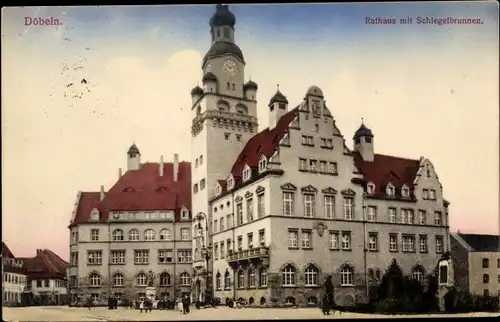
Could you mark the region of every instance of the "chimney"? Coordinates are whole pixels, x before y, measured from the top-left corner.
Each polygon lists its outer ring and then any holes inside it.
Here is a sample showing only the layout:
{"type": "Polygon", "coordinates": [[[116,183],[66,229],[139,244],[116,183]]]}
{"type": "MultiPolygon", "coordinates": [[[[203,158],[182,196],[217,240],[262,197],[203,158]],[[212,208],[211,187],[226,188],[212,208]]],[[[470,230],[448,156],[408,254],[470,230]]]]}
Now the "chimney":
{"type": "Polygon", "coordinates": [[[105,196],[104,187],[105,186],[101,185],[100,190],[100,201],[101,201],[103,200],[105,196]]]}
{"type": "Polygon", "coordinates": [[[119,168],[118,173],[118,178],[119,180],[122,176],[122,168],[119,168]]]}
{"type": "Polygon", "coordinates": [[[178,154],[174,154],[173,171],[173,181],[178,181],[178,174],[179,162],[179,158],[178,154]]]}
{"type": "Polygon", "coordinates": [[[164,163],[163,156],[160,157],[159,170],[159,176],[162,177],[163,177],[164,173],[164,163]]]}
{"type": "Polygon", "coordinates": [[[42,254],[42,249],[37,249],[36,252],[36,256],[41,256],[42,254]]]}

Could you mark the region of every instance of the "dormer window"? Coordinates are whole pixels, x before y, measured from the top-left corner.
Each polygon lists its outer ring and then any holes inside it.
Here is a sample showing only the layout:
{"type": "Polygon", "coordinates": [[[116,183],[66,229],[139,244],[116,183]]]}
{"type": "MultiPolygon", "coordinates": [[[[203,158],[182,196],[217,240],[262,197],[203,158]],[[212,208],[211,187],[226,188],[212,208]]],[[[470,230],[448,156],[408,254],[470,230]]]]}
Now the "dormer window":
{"type": "Polygon", "coordinates": [[[221,194],[221,187],[218,183],[215,188],[215,195],[217,196],[221,194]]]}
{"type": "Polygon", "coordinates": [[[181,212],[181,218],[187,220],[185,219],[189,219],[189,211],[185,208],[183,208],[181,212]]]}
{"type": "Polygon", "coordinates": [[[367,186],[367,194],[371,195],[375,193],[375,185],[371,182],[369,182],[367,186]]]}
{"type": "Polygon", "coordinates": [[[247,165],[245,165],[242,175],[243,179],[243,181],[246,181],[250,179],[251,175],[251,170],[249,166],[247,165]]]}
{"type": "Polygon", "coordinates": [[[92,221],[96,221],[99,220],[99,212],[95,207],[91,212],[90,218],[92,221]]]}
{"type": "Polygon", "coordinates": [[[406,184],[404,185],[403,186],[401,190],[401,194],[403,198],[409,198],[410,194],[410,190],[408,186],[406,184]]]}
{"type": "Polygon", "coordinates": [[[233,188],[234,186],[234,179],[231,175],[227,180],[227,189],[229,190],[233,188]]]}
{"type": "Polygon", "coordinates": [[[259,172],[262,172],[266,170],[267,168],[267,158],[263,155],[262,155],[260,160],[259,163],[259,172]]]}
{"type": "Polygon", "coordinates": [[[386,188],[386,192],[389,197],[394,197],[395,195],[395,189],[394,185],[391,184],[393,183],[389,183],[386,188]]]}

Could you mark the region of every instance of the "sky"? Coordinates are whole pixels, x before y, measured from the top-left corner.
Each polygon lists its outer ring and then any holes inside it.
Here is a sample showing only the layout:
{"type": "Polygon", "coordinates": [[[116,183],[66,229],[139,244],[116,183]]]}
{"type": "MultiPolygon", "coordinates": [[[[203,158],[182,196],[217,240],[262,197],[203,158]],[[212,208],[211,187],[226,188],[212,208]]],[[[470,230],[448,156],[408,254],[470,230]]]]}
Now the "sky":
{"type": "MultiPolygon", "coordinates": [[[[190,160],[190,90],[201,82],[201,61],[210,44],[208,20],[215,10],[214,5],[190,6],[80,7],[30,7],[2,8],[2,238],[17,256],[34,256],[37,248],[49,248],[67,259],[69,239],[68,226],[78,191],[98,191],[101,184],[108,188],[117,180],[119,167],[126,169],[126,151],[134,141],[140,149],[144,161],[159,162],[161,154],[169,162],[177,152],[182,160],[190,160]],[[26,17],[58,18],[62,26],[25,26],[26,17]]],[[[375,152],[417,159],[423,156],[431,160],[443,186],[445,198],[450,201],[450,222],[452,231],[499,234],[499,152],[498,3],[492,2],[406,3],[374,3],[259,5],[231,5],[230,9],[236,16],[236,42],[243,51],[246,60],[245,77],[259,83],[258,117],[260,130],[268,126],[267,103],[278,87],[293,105],[300,103],[309,86],[316,85],[323,90],[327,104],[348,144],[352,148],[352,136],[362,119],[374,131],[375,152]],[[480,18],[482,24],[416,24],[418,17],[480,18]],[[413,18],[413,24],[366,24],[366,18],[413,18]]]]}

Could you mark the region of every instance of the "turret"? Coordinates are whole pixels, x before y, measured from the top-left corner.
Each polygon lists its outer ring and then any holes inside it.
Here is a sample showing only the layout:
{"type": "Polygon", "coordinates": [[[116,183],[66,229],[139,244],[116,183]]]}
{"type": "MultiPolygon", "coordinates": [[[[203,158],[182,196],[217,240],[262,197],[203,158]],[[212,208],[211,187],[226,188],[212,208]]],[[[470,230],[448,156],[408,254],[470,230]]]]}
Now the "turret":
{"type": "Polygon", "coordinates": [[[127,168],[129,171],[138,170],[140,169],[140,157],[141,155],[139,150],[135,143],[133,143],[130,147],[127,153],[128,158],[127,161],[127,168]]]}
{"type": "Polygon", "coordinates": [[[244,84],[243,89],[244,95],[246,99],[252,100],[256,101],[257,100],[257,96],[256,96],[258,88],[258,87],[257,83],[256,83],[251,80],[248,81],[248,82],[244,84]]]}
{"type": "Polygon", "coordinates": [[[194,105],[200,99],[203,94],[203,89],[201,87],[197,86],[191,90],[191,92],[192,104],[194,105]]]}
{"type": "Polygon", "coordinates": [[[288,101],[286,97],[279,91],[279,85],[277,91],[271,99],[269,103],[269,113],[270,111],[269,120],[269,130],[275,128],[278,123],[280,118],[288,111],[288,101]]]}
{"type": "Polygon", "coordinates": [[[212,72],[208,72],[203,76],[202,80],[203,84],[203,91],[206,93],[216,93],[217,91],[217,77],[212,72]]]}
{"type": "Polygon", "coordinates": [[[371,130],[364,125],[363,120],[361,125],[355,133],[353,138],[354,142],[354,150],[360,154],[364,161],[373,162],[374,158],[374,146],[373,140],[374,136],[371,130]]]}

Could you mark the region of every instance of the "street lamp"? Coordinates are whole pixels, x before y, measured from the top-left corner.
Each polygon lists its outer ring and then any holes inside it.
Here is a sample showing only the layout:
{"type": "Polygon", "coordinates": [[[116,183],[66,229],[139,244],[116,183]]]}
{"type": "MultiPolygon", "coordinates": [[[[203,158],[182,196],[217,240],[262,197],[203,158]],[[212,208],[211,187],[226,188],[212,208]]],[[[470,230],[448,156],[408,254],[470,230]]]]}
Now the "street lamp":
{"type": "Polygon", "coordinates": [[[212,245],[210,242],[207,248],[204,244],[201,250],[201,256],[205,259],[206,267],[206,276],[205,297],[205,302],[206,304],[210,303],[211,295],[211,280],[209,272],[209,260],[211,256],[212,249],[212,245]]]}

